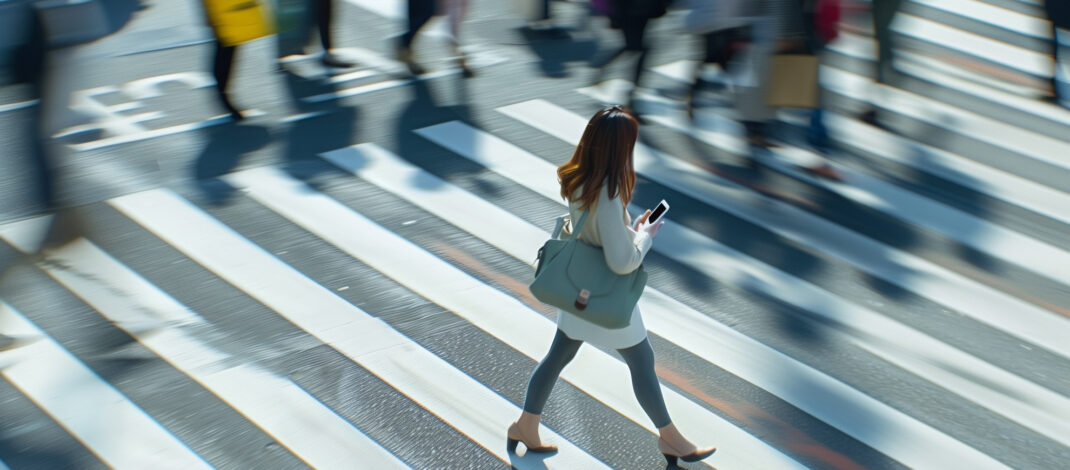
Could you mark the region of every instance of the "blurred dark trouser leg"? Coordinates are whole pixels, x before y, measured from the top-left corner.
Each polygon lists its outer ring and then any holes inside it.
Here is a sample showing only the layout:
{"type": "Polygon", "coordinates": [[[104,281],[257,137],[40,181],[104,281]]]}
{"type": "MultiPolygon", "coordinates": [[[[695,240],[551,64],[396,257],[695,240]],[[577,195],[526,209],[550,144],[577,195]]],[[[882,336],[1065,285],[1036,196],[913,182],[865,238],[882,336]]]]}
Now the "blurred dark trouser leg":
{"type": "Polygon", "coordinates": [[[401,46],[406,49],[410,48],[419,30],[433,17],[435,10],[435,0],[408,0],[408,29],[402,37],[401,46]]]}
{"type": "Polygon", "coordinates": [[[704,52],[703,59],[696,67],[693,72],[693,77],[686,101],[687,112],[690,118],[694,119],[694,113],[693,105],[694,99],[705,83],[702,77],[705,65],[710,64],[716,64],[720,66],[722,70],[726,70],[728,57],[727,50],[730,34],[730,30],[720,30],[707,33],[703,35],[704,52]]]}
{"type": "Polygon", "coordinates": [[[419,31],[433,16],[435,12],[435,0],[408,0],[408,29],[401,38],[397,53],[397,59],[405,64],[413,75],[421,75],[425,72],[423,68],[416,64],[413,58],[411,47],[419,31]]]}
{"type": "Polygon", "coordinates": [[[317,23],[321,45],[325,54],[329,52],[332,48],[331,37],[332,0],[316,0],[316,13],[317,23]]]}
{"type": "Polygon", "coordinates": [[[541,0],[541,4],[540,13],[536,20],[543,21],[550,19],[550,0],[541,0]]]}
{"type": "Polygon", "coordinates": [[[810,124],[807,134],[807,141],[818,151],[824,153],[829,149],[830,140],[827,128],[824,121],[824,116],[825,110],[821,106],[812,110],[810,124]]]}
{"type": "Polygon", "coordinates": [[[640,53],[633,76],[633,84],[638,85],[642,71],[642,67],[647,50],[644,43],[645,30],[650,18],[634,16],[625,16],[622,21],[622,30],[625,41],[625,50],[640,53]]]}
{"type": "Polygon", "coordinates": [[[221,41],[217,38],[215,45],[215,49],[213,59],[213,75],[216,81],[216,89],[221,102],[234,119],[238,120],[242,117],[239,111],[231,104],[226,91],[227,86],[230,77],[236,46],[224,46],[221,41]]]}
{"type": "Polygon", "coordinates": [[[1053,97],[1057,101],[1061,99],[1057,77],[1058,77],[1060,64],[1060,51],[1061,47],[1059,39],[1059,29],[1053,18],[1051,22],[1052,44],[1052,52],[1054,64],[1053,75],[1051,79],[1051,85],[1053,97]]]}
{"type": "Polygon", "coordinates": [[[894,71],[892,63],[894,51],[890,27],[902,0],[873,0],[872,10],[875,38],[878,44],[877,59],[877,82],[882,83],[887,83],[892,79],[894,71]]]}
{"type": "Polygon", "coordinates": [[[46,58],[48,51],[47,37],[40,19],[35,17],[31,30],[31,38],[25,48],[18,52],[15,59],[18,66],[25,75],[17,78],[23,79],[29,84],[33,98],[38,100],[37,105],[30,108],[31,118],[27,122],[28,127],[25,135],[30,138],[32,171],[34,175],[35,199],[47,212],[56,208],[57,200],[54,181],[55,177],[54,167],[48,153],[46,116],[44,111],[50,98],[45,85],[47,71],[46,58]]]}

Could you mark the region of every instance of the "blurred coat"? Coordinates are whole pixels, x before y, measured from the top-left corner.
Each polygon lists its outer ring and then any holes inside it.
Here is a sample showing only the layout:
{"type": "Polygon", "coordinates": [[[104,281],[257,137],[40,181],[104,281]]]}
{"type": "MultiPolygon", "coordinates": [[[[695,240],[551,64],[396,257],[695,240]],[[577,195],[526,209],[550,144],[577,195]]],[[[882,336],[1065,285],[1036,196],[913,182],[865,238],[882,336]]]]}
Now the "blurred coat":
{"type": "Polygon", "coordinates": [[[670,0],[614,0],[611,2],[613,10],[610,16],[627,16],[645,18],[657,18],[665,15],[670,0]]]}

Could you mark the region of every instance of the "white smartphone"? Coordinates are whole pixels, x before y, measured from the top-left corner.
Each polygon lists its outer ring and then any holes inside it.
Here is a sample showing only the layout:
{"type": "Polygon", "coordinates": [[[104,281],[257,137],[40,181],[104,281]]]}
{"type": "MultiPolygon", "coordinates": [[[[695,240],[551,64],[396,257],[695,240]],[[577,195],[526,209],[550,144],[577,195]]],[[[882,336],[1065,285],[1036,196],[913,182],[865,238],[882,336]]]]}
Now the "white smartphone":
{"type": "Polygon", "coordinates": [[[653,224],[659,221],[669,209],[669,204],[665,200],[661,200],[659,204],[654,208],[646,222],[647,225],[653,224]]]}

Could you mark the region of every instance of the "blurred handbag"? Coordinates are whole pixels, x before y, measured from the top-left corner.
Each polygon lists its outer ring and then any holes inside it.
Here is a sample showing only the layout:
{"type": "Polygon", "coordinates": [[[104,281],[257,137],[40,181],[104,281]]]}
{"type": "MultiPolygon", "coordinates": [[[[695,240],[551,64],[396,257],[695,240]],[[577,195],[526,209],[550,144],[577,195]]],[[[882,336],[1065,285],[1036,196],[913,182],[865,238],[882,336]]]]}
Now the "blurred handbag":
{"type": "Polygon", "coordinates": [[[530,287],[531,293],[540,301],[574,314],[587,321],[606,328],[615,329],[626,327],[645,286],[648,275],[642,266],[628,274],[622,275],[615,273],[608,267],[602,248],[586,244],[576,239],[590,211],[585,211],[571,231],[569,238],[563,241],[555,236],[546,242],[538,253],[535,278],[530,287]]]}
{"type": "Polygon", "coordinates": [[[818,80],[819,60],[817,56],[810,54],[776,54],[770,57],[769,71],[765,99],[766,106],[774,107],[815,108],[819,106],[819,84],[818,80]]]}
{"type": "Polygon", "coordinates": [[[270,8],[265,0],[204,0],[207,15],[216,35],[224,46],[234,46],[270,35],[275,33],[275,26],[270,8]]]}
{"type": "Polygon", "coordinates": [[[274,0],[273,5],[276,17],[277,41],[280,58],[289,55],[301,54],[312,30],[312,18],[309,0],[274,0]]]}

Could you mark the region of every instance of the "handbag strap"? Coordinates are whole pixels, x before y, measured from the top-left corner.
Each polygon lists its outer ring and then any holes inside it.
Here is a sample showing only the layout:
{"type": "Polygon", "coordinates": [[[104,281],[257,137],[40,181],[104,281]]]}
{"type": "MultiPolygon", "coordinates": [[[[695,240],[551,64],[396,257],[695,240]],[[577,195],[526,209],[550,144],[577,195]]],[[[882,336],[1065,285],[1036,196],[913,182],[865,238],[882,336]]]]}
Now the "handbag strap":
{"type": "Polygon", "coordinates": [[[584,211],[580,218],[572,228],[572,232],[570,236],[569,241],[573,241],[577,239],[579,233],[590,211],[584,211]]]}

